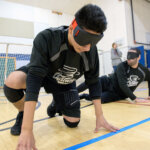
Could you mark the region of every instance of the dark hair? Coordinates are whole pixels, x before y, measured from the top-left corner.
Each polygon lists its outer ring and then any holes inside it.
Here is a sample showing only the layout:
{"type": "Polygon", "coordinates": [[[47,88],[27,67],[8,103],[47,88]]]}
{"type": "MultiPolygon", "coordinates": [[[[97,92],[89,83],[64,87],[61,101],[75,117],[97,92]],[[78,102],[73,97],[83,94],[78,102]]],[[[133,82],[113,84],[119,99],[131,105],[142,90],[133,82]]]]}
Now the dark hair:
{"type": "Polygon", "coordinates": [[[135,50],[137,54],[138,53],[140,56],[141,54],[140,48],[139,50],[137,47],[136,47],[132,47],[128,50],[135,50]]]}
{"type": "Polygon", "coordinates": [[[75,17],[77,22],[80,27],[85,27],[87,29],[92,30],[99,33],[103,33],[106,29],[107,27],[107,23],[105,15],[101,8],[96,5],[90,4],[88,4],[84,6],[76,12],[75,17]]]}

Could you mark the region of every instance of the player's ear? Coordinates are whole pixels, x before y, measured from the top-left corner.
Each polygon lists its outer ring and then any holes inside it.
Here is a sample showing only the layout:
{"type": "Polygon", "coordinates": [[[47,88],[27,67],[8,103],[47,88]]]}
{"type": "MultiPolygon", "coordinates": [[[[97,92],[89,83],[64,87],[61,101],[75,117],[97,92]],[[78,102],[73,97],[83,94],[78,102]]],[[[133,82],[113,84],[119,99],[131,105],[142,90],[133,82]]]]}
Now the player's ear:
{"type": "Polygon", "coordinates": [[[72,33],[73,29],[72,23],[69,27],[69,33],[72,33]]]}
{"type": "Polygon", "coordinates": [[[141,58],[141,55],[139,55],[138,60],[142,59],[141,58]]]}

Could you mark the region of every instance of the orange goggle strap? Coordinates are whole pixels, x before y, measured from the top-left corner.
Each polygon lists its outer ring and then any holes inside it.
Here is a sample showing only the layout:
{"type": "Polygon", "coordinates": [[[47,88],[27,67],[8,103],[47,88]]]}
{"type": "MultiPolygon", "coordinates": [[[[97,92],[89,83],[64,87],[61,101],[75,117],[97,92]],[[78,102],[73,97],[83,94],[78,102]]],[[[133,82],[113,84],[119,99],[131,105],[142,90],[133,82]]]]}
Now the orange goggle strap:
{"type": "Polygon", "coordinates": [[[73,30],[74,29],[78,26],[78,25],[75,19],[72,21],[73,30]]]}
{"type": "MultiPolygon", "coordinates": [[[[74,32],[77,26],[79,27],[75,19],[72,21],[72,25],[74,32]]],[[[74,36],[77,36],[79,34],[79,30],[77,30],[74,36]]]]}

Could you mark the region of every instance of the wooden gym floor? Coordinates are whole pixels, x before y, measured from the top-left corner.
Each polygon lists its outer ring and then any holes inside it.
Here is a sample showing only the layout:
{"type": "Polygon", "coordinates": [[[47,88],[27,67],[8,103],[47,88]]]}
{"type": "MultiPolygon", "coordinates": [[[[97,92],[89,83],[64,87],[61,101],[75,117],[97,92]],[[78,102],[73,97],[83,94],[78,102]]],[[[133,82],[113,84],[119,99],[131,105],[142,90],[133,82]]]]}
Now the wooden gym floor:
{"type": "MultiPolygon", "coordinates": [[[[111,133],[102,128],[98,133],[94,133],[95,123],[94,107],[90,102],[83,100],[81,102],[81,119],[80,123],[78,127],[74,129],[69,128],[64,125],[63,120],[61,116],[57,116],[53,118],[48,118],[46,111],[47,107],[52,100],[52,96],[45,93],[41,91],[39,98],[39,100],[35,114],[34,123],[34,133],[38,150],[100,150],[143,150],[150,150],[150,103],[140,104],[129,104],[126,100],[105,104],[103,104],[103,110],[105,118],[107,118],[107,121],[120,128],[121,130],[115,133],[111,133]]],[[[12,136],[10,133],[10,128],[14,123],[17,112],[13,105],[6,101],[5,97],[1,93],[0,100],[0,150],[15,150],[18,139],[18,136],[12,136]]],[[[148,94],[147,83],[143,82],[135,92],[136,95],[140,97],[147,97],[148,94]]]]}

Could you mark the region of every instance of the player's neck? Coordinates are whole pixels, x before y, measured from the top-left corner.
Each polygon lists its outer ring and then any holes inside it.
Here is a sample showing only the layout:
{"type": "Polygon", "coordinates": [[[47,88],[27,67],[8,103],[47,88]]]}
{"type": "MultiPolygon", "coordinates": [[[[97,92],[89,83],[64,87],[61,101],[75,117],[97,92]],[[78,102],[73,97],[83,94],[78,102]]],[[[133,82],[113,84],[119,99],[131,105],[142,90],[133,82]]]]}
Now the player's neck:
{"type": "Polygon", "coordinates": [[[71,45],[73,48],[72,44],[73,46],[70,35],[69,34],[68,32],[68,43],[70,47],[71,45]]]}
{"type": "Polygon", "coordinates": [[[138,63],[134,64],[136,65],[130,66],[135,69],[136,68],[138,67],[138,63]]]}

